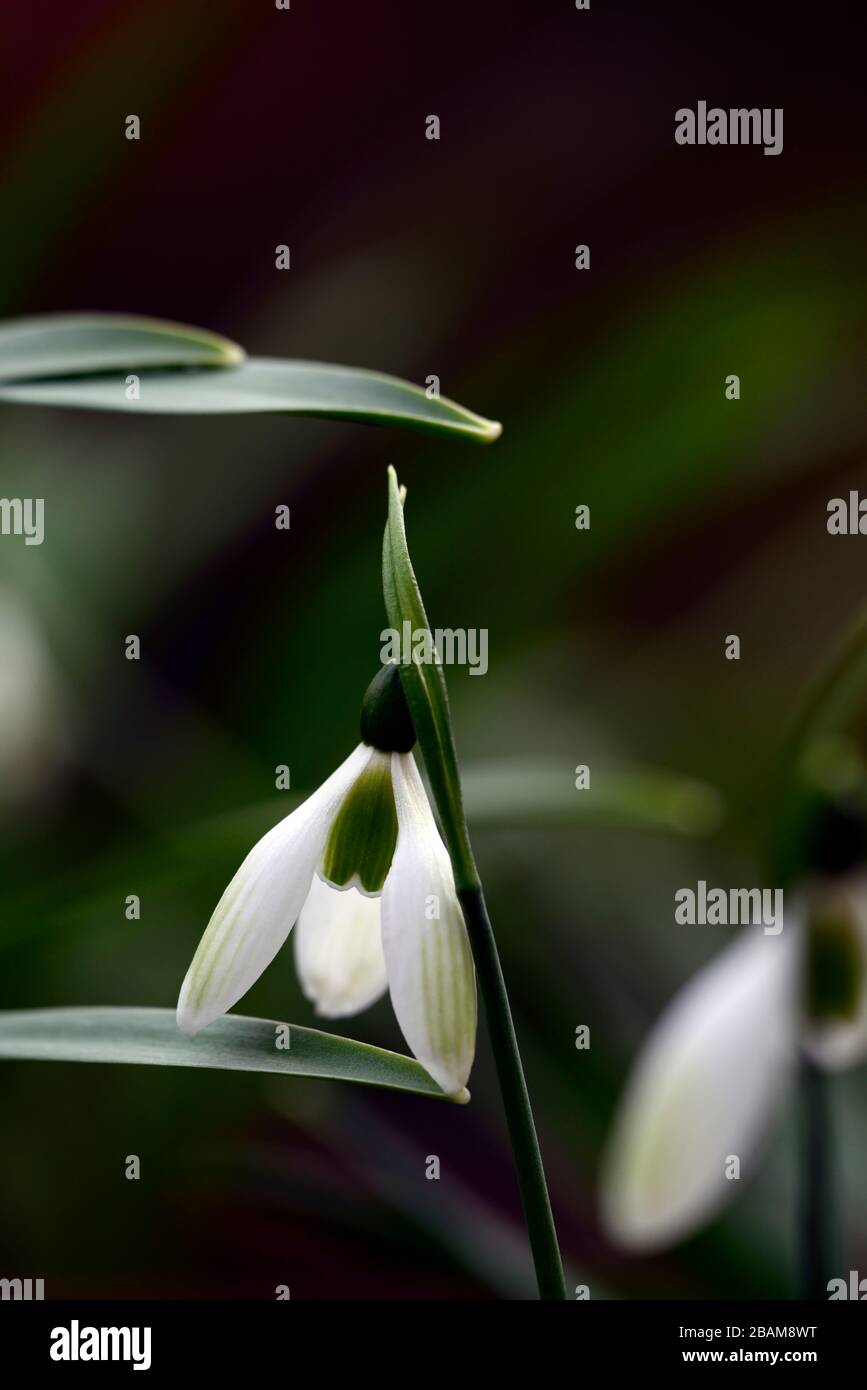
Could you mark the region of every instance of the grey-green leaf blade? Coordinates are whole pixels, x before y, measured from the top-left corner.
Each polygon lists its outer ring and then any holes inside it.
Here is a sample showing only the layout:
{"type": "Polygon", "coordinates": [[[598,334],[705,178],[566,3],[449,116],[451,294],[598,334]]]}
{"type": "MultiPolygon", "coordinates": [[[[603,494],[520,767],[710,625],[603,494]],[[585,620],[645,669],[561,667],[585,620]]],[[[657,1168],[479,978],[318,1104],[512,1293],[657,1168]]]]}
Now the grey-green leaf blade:
{"type": "Polygon", "coordinates": [[[217,1020],[193,1039],[179,1032],[173,1009],[109,1007],[71,1007],[0,1012],[0,1059],[20,1059],[192,1067],[276,1074],[349,1081],[448,1099],[424,1069],[414,1059],[346,1038],[290,1024],[288,1050],[276,1047],[280,1022],[232,1015],[217,1020]]]}
{"type": "Polygon", "coordinates": [[[28,317],[0,323],[0,382],[44,381],[48,379],[85,376],[105,372],[120,372],[162,368],[215,368],[239,365],[244,359],[244,349],[224,337],[193,326],[143,317],[115,314],[64,314],[28,317]]]}
{"type": "Polygon", "coordinates": [[[314,362],[255,358],[227,371],[141,372],[139,398],[129,400],[124,376],[93,376],[64,380],[0,383],[0,401],[81,409],[136,411],[146,413],[208,415],[220,414],[285,413],[394,425],[486,443],[498,438],[502,427],[443,397],[429,399],[423,389],[401,379],[369,370],[314,362]]]}

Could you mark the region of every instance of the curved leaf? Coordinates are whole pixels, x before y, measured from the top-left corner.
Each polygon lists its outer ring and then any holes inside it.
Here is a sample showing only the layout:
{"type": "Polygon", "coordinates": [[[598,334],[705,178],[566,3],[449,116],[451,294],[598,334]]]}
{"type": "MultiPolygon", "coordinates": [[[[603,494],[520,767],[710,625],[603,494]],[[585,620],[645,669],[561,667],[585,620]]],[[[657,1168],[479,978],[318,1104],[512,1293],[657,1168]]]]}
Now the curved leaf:
{"type": "Polygon", "coordinates": [[[29,317],[0,323],[0,382],[5,382],[87,375],[100,372],[166,367],[221,367],[239,365],[245,358],[244,350],[229,340],[199,328],[149,318],[116,314],[66,314],[29,317]]]}
{"type": "Polygon", "coordinates": [[[219,1019],[193,1039],[179,1032],[172,1009],[132,1007],[72,1007],[0,1013],[0,1058],[175,1066],[269,1073],[351,1081],[448,1099],[424,1069],[413,1059],[349,1039],[294,1025],[289,1026],[290,1048],[281,1051],[276,1045],[279,1022],[231,1015],[219,1019]]]}
{"type": "Polygon", "coordinates": [[[0,400],[26,404],[100,410],[124,410],[148,413],[207,414],[285,413],[341,418],[455,435],[480,443],[493,442],[501,432],[501,426],[445,398],[429,399],[423,389],[401,379],[368,370],[312,362],[257,358],[226,371],[144,372],[140,373],[140,399],[128,400],[123,376],[83,376],[65,380],[0,383],[0,400]]]}

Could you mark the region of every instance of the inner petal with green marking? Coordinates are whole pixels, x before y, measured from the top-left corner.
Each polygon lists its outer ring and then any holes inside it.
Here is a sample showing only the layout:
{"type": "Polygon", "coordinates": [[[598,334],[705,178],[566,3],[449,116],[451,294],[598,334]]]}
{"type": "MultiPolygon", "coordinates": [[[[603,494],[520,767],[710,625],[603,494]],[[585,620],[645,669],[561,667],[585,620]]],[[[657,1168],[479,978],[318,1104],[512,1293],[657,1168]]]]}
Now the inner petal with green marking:
{"type": "Polygon", "coordinates": [[[332,824],[319,870],[321,877],[338,888],[354,886],[369,895],[379,894],[391,866],[397,839],[397,819],[391,776],[391,755],[373,751],[369,762],[346,796],[332,824]]]}

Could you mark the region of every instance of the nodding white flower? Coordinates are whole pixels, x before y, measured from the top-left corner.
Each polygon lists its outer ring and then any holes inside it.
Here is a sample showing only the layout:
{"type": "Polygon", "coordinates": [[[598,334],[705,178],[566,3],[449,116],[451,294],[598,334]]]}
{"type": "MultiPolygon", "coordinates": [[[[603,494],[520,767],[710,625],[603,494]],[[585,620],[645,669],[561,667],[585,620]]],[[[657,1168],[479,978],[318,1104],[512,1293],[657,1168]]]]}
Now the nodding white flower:
{"type": "Polygon", "coordinates": [[[475,1049],[476,995],[473,959],[450,864],[411,750],[415,737],[396,667],[385,667],[371,684],[362,712],[362,742],[312,796],[269,832],[251,850],[220,899],[182,985],[177,1012],[178,1027],[192,1035],[226,1012],[245,994],[274,957],[296,922],[296,965],[304,992],[323,1017],[345,1016],[365,1009],[389,989],[397,1020],[413,1054],[446,1093],[463,1097],[475,1049]]]}
{"type": "Polygon", "coordinates": [[[601,1183],[601,1214],[608,1233],[618,1244],[638,1252],[659,1249],[682,1241],[715,1215],[738,1190],[732,1174],[755,1166],[763,1142],[796,1073],[801,1050],[819,1066],[834,1069],[867,1058],[867,881],[856,877],[834,885],[813,886],[776,937],[749,929],[686,985],[654,1026],[628,1081],[603,1160],[601,1183]]]}

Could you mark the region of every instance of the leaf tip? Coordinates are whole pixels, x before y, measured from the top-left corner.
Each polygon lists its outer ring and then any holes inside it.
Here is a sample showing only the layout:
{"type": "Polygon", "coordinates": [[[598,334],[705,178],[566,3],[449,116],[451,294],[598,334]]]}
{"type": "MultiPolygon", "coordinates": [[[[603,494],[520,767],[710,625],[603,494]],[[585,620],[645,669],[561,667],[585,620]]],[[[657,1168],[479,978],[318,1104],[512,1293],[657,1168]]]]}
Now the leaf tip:
{"type": "Polygon", "coordinates": [[[219,357],[222,365],[229,367],[241,366],[247,361],[247,352],[243,347],[229,340],[224,340],[221,346],[219,357]]]}
{"type": "Polygon", "coordinates": [[[399,483],[396,471],[393,465],[389,465],[387,469],[387,474],[389,498],[389,505],[395,496],[401,508],[405,501],[407,490],[405,486],[399,483]]]}

